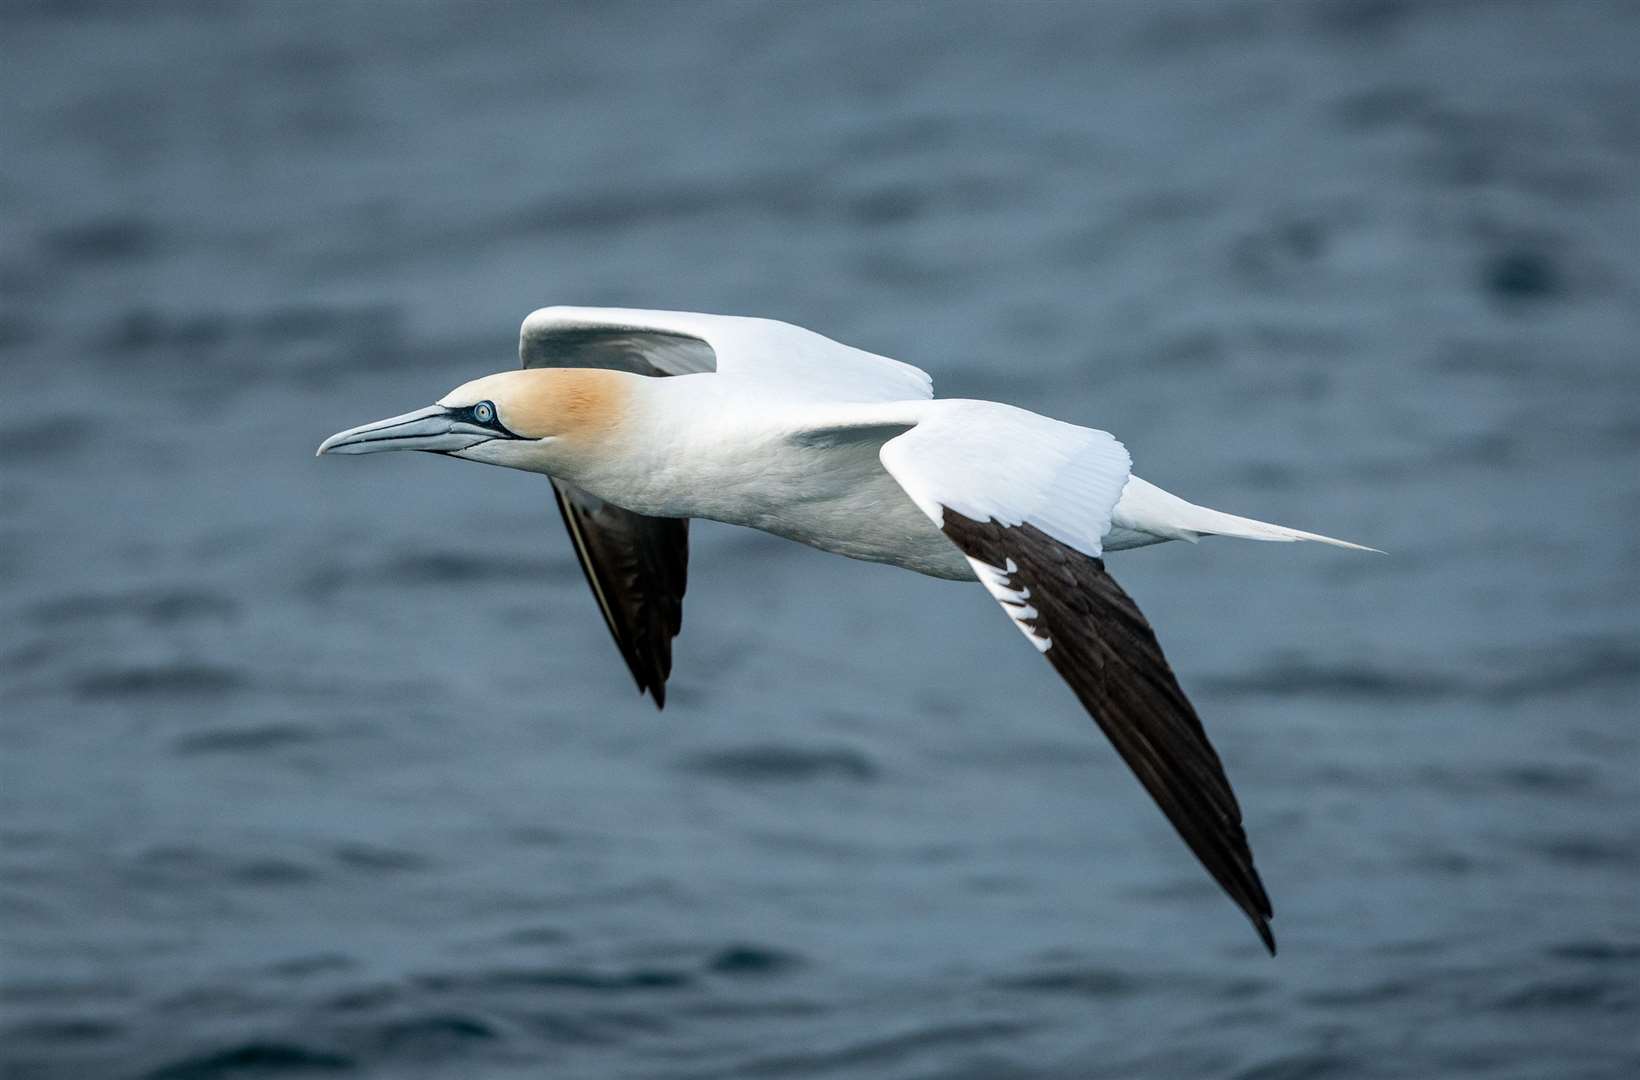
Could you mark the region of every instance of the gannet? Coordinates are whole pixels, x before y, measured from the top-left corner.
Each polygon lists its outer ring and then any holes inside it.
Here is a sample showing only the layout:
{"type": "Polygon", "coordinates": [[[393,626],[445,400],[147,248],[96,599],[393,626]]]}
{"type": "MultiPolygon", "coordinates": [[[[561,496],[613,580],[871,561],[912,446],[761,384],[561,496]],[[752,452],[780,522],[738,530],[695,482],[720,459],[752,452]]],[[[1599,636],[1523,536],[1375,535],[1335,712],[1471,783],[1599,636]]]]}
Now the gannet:
{"type": "Polygon", "coordinates": [[[828,552],[984,586],[1023,635],[1058,671],[1208,872],[1246,914],[1273,955],[1272,907],[1253,862],[1238,804],[1222,766],[1143,614],[1105,569],[1104,553],[1211,535],[1376,549],[1196,506],[1131,474],[1129,452],[1113,435],[987,400],[934,399],[930,375],[911,365],[844,345],[797,326],[768,319],[683,312],[557,306],[534,311],[521,324],[520,368],[467,381],[431,406],[336,433],[319,445],[318,455],[419,450],[546,475],[601,614],[639,688],[662,708],[686,585],[688,520],[702,518],[760,529],[828,552]]]}

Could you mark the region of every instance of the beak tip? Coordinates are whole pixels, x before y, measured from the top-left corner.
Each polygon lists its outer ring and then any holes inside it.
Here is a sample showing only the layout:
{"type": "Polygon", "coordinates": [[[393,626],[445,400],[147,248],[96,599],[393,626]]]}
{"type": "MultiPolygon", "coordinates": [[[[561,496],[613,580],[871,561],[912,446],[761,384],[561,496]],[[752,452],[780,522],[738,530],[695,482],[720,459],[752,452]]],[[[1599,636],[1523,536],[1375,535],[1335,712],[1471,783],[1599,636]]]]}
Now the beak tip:
{"type": "Polygon", "coordinates": [[[464,448],[483,440],[475,434],[455,431],[449,409],[435,405],[398,416],[348,429],[332,435],[319,444],[314,456],[366,454],[389,450],[435,450],[446,452],[464,448]]]}

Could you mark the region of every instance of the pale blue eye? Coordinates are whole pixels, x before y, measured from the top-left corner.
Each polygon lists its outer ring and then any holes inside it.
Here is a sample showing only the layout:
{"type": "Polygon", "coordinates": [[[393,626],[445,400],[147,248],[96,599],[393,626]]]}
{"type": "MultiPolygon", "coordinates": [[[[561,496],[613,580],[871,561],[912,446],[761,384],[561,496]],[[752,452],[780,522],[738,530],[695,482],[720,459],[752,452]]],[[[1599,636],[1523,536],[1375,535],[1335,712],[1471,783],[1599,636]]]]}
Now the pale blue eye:
{"type": "Polygon", "coordinates": [[[474,406],[473,413],[474,417],[478,422],[486,424],[494,420],[495,412],[493,405],[488,402],[482,402],[474,406]]]}

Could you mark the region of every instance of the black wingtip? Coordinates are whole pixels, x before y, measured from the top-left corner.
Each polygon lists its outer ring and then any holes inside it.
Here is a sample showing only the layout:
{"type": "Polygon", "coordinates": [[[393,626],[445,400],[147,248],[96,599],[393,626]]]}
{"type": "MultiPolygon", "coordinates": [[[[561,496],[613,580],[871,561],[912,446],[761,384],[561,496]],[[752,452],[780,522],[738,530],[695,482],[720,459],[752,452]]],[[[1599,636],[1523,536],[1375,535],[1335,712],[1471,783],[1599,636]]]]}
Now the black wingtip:
{"type": "Polygon", "coordinates": [[[1269,926],[1273,908],[1256,871],[1236,798],[1221,763],[1195,711],[1175,677],[1148,622],[1130,596],[1109,576],[1102,560],[1065,545],[1029,523],[1013,526],[972,519],[946,506],[942,530],[965,554],[1004,575],[1007,592],[994,591],[1015,622],[1039,643],[1046,639],[1045,655],[1103,731],[1205,869],[1249,919],[1272,957],[1277,946],[1269,926]],[[1029,605],[1008,600],[1009,595],[1031,598],[1029,605]]]}
{"type": "Polygon", "coordinates": [[[665,682],[671,670],[671,642],[681,628],[681,606],[687,579],[687,519],[645,517],[600,501],[565,483],[553,480],[555,498],[580,563],[604,621],[641,695],[649,692],[658,710],[665,707],[665,682]]]}

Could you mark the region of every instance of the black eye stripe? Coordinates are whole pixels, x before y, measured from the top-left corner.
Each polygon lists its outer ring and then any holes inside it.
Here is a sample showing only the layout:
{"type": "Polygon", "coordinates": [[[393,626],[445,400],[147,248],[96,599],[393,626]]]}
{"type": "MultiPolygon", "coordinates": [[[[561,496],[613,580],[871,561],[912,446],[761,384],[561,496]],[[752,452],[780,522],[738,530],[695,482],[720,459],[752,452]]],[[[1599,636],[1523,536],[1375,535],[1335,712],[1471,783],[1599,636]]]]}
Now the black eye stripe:
{"type": "Polygon", "coordinates": [[[501,424],[498,411],[491,401],[485,400],[466,407],[450,410],[455,419],[494,431],[504,438],[517,439],[522,438],[501,424]]]}

